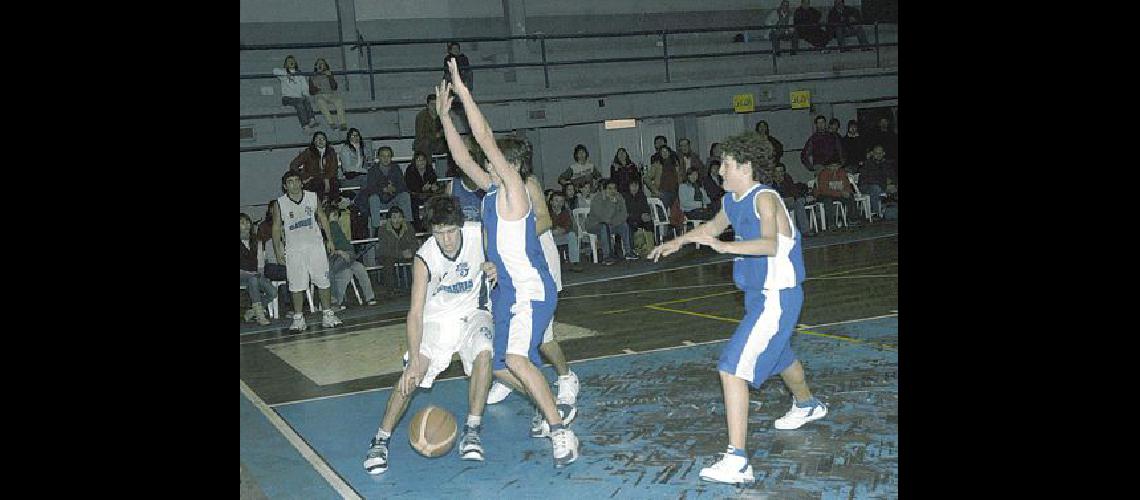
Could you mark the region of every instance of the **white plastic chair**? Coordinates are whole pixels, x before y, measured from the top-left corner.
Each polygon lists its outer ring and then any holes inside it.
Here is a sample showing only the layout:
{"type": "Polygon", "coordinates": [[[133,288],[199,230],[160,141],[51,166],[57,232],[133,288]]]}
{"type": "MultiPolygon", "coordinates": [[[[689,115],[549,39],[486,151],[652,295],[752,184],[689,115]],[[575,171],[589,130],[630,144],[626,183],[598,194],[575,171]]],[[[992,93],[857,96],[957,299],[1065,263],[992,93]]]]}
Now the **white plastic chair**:
{"type": "MultiPolygon", "coordinates": [[[[826,230],[826,226],[823,205],[811,197],[812,201],[805,203],[804,208],[809,220],[810,229],[818,233],[826,230]],[[817,227],[817,218],[819,223],[817,227]]],[[[812,178],[807,183],[810,192],[813,192],[818,180],[812,178]]]]}
{"type": "Polygon", "coordinates": [[[858,187],[858,179],[860,174],[856,173],[848,173],[848,178],[852,185],[854,190],[853,198],[856,204],[856,208],[861,207],[864,215],[869,222],[871,219],[870,196],[861,193],[858,187]]]}
{"type": "Polygon", "coordinates": [[[664,242],[664,235],[663,228],[667,227],[673,231],[674,237],[677,237],[676,229],[670,224],[668,217],[668,211],[660,198],[652,197],[647,198],[651,213],[651,217],[653,221],[657,243],[660,244],[664,242]]]}
{"type": "MultiPolygon", "coordinates": [[[[579,241],[588,241],[592,252],[593,262],[598,263],[599,259],[597,235],[586,232],[584,228],[586,219],[589,212],[589,208],[577,208],[572,210],[572,217],[578,235],[579,241]]],[[[579,247],[579,252],[581,251],[579,247]]]]}
{"type": "MultiPolygon", "coordinates": [[[[270,318],[275,319],[279,318],[278,303],[278,299],[276,296],[267,306],[270,318]]],[[[316,309],[312,294],[311,289],[305,291],[309,303],[310,313],[315,313],[316,309]]],[[[288,283],[286,281],[273,281],[272,284],[275,288],[279,289],[280,285],[288,283]]],[[[286,293],[292,293],[287,291],[286,293]]]]}

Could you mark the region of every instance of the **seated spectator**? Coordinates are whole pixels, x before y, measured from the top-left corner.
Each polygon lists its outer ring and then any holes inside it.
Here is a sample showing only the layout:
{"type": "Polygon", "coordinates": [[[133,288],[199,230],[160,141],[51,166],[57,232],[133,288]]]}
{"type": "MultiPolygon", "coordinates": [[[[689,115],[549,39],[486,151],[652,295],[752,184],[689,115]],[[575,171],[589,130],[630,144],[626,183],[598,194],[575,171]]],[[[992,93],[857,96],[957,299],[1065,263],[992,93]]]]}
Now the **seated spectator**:
{"type": "MultiPolygon", "coordinates": [[[[828,22],[830,30],[842,51],[847,37],[854,36],[858,38],[860,45],[868,45],[866,33],[863,27],[859,25],[862,21],[858,8],[845,6],[844,0],[834,0],[833,6],[828,13],[828,22]]],[[[862,50],[870,50],[866,48],[862,50]]]]}
{"type": "Polygon", "coordinates": [[[782,0],[778,8],[772,11],[767,18],[765,25],[778,27],[770,30],[768,37],[772,44],[774,53],[778,56],[780,51],[779,46],[781,40],[791,40],[791,54],[796,55],[798,48],[798,41],[793,24],[793,18],[789,3],[789,0],[782,0]]]}
{"type": "Polygon", "coordinates": [[[329,143],[326,135],[319,131],[313,134],[310,146],[301,151],[290,163],[290,169],[299,173],[303,184],[303,190],[315,192],[321,202],[330,199],[335,200],[339,198],[339,185],[337,179],[338,162],[337,153],[329,143]]]}
{"type": "Polygon", "coordinates": [[[699,171],[703,171],[705,166],[703,162],[699,159],[699,154],[694,153],[691,148],[691,142],[687,139],[680,139],[678,143],[677,159],[679,172],[684,173],[688,172],[690,169],[695,168],[699,171]]]}
{"type": "Polygon", "coordinates": [[[846,168],[852,171],[858,171],[858,168],[867,156],[867,151],[863,136],[859,135],[857,120],[849,120],[847,126],[847,133],[842,139],[842,148],[844,159],[843,163],[846,168]]]}
{"type": "Polygon", "coordinates": [[[337,82],[324,58],[318,58],[314,66],[314,75],[309,78],[310,94],[314,96],[321,111],[331,129],[337,129],[337,122],[330,113],[328,106],[332,105],[337,112],[336,117],[339,121],[339,127],[341,131],[347,131],[348,127],[344,107],[344,101],[338,90],[337,82]]]}
{"type": "Polygon", "coordinates": [[[627,222],[632,232],[639,228],[652,232],[654,231],[653,221],[645,192],[637,178],[631,180],[627,189],[622,195],[626,205],[627,211],[627,222]]]}
{"type": "Polygon", "coordinates": [[[580,261],[581,250],[576,228],[573,223],[571,210],[566,206],[564,194],[556,191],[551,194],[549,200],[549,211],[552,221],[551,230],[556,246],[566,246],[569,260],[571,264],[571,269],[576,272],[582,272],[582,267],[580,261]]]}
{"type": "Polygon", "coordinates": [[[760,120],[755,127],[755,131],[760,137],[762,147],[769,152],[769,156],[773,164],[782,161],[782,156],[784,153],[784,145],[776,138],[770,135],[768,123],[764,120],[760,120]]]}
{"type": "Polygon", "coordinates": [[[299,121],[304,132],[317,128],[319,124],[316,119],[315,114],[309,101],[309,88],[306,78],[300,73],[296,59],[293,55],[288,55],[285,60],[283,68],[273,68],[273,74],[277,76],[281,84],[282,105],[294,107],[299,121]]]}
{"type": "Polygon", "coordinates": [[[574,160],[568,168],[559,175],[558,180],[559,184],[574,183],[580,190],[586,183],[595,181],[601,178],[601,175],[593,163],[588,161],[589,155],[587,148],[582,143],[575,146],[573,153],[574,160]]]}
{"type": "Polygon", "coordinates": [[[382,223],[381,210],[399,207],[403,213],[412,213],[411,200],[403,175],[398,165],[392,162],[393,153],[391,148],[387,146],[381,146],[377,153],[378,163],[369,168],[365,184],[359,191],[354,201],[359,213],[369,215],[369,227],[374,231],[382,223]]]}
{"type": "Polygon", "coordinates": [[[654,137],[654,148],[655,152],[650,159],[650,164],[655,159],[661,159],[660,148],[668,146],[668,141],[667,136],[659,135],[654,137]]]}
{"type": "Polygon", "coordinates": [[[898,163],[898,135],[892,130],[890,118],[883,117],[878,120],[878,129],[871,134],[868,134],[868,139],[870,144],[881,144],[884,148],[886,158],[893,160],[898,163]]]}
{"type": "Polygon", "coordinates": [[[468,221],[481,222],[481,211],[482,199],[486,192],[478,187],[477,184],[460,169],[457,176],[453,176],[453,180],[449,184],[447,195],[457,198],[465,220],[468,221]]]}
{"type": "Polygon", "coordinates": [[[615,181],[619,187],[619,192],[626,193],[629,188],[631,179],[640,179],[640,171],[638,165],[629,158],[627,150],[623,147],[620,147],[615,154],[613,161],[611,162],[609,179],[615,181]]]}
{"type": "Polygon", "coordinates": [[[682,174],[679,170],[677,155],[667,146],[661,146],[656,157],[658,162],[656,168],[651,165],[650,172],[650,186],[656,197],[661,199],[666,209],[669,210],[677,199],[678,188],[682,174]]]}
{"type": "MultiPolygon", "coordinates": [[[[710,147],[709,157],[707,161],[707,177],[723,193],[723,178],[720,174],[721,154],[720,147],[720,143],[713,143],[710,147]]],[[[708,190],[708,186],[706,186],[706,190],[708,190]]]]}
{"type": "MultiPolygon", "coordinates": [[[[457,42],[449,42],[447,49],[447,54],[444,59],[443,69],[444,73],[444,80],[450,81],[451,76],[447,64],[450,59],[456,59],[457,65],[462,81],[467,87],[469,91],[474,92],[473,72],[468,57],[462,53],[460,44],[457,42]]],[[[462,109],[461,105],[458,109],[462,109]]]]}
{"type": "Polygon", "coordinates": [[[417,114],[415,122],[415,136],[412,149],[416,152],[422,152],[430,157],[436,154],[446,154],[448,151],[443,129],[436,110],[436,97],[434,93],[426,95],[426,109],[422,110],[417,114]]]}
{"type": "Polygon", "coordinates": [[[842,139],[842,137],[839,132],[839,129],[841,125],[839,120],[836,118],[831,118],[828,122],[828,126],[827,128],[828,132],[842,139]]]}
{"type": "Polygon", "coordinates": [[[700,172],[695,166],[686,172],[685,180],[680,184],[678,194],[681,209],[688,219],[705,221],[711,219],[712,215],[709,210],[709,198],[707,193],[701,184],[700,179],[700,172]]]}
{"type": "Polygon", "coordinates": [[[344,230],[341,226],[342,211],[334,206],[329,208],[330,228],[335,249],[333,253],[329,254],[329,272],[332,289],[332,302],[335,310],[345,310],[344,299],[347,288],[354,276],[366,305],[375,305],[376,301],[371,282],[363,264],[357,260],[357,255],[344,230]]]}
{"type": "Polygon", "coordinates": [[[859,171],[858,185],[861,193],[867,195],[870,199],[870,210],[876,214],[882,214],[881,197],[886,191],[887,185],[894,185],[896,177],[894,162],[886,158],[884,147],[877,143],[871,150],[859,171]]]}
{"type": "Polygon", "coordinates": [[[340,147],[338,155],[339,162],[338,173],[338,179],[341,186],[364,186],[367,172],[375,161],[375,154],[370,144],[365,141],[357,128],[349,128],[345,141],[340,147]]]}
{"type": "Polygon", "coordinates": [[[579,208],[578,201],[577,188],[572,184],[566,184],[562,186],[563,190],[562,191],[566,206],[569,210],[573,210],[579,208]]]}
{"type": "Polygon", "coordinates": [[[412,163],[406,170],[404,174],[404,180],[411,198],[412,218],[416,226],[426,230],[426,226],[421,227],[422,221],[419,207],[427,202],[429,198],[438,194],[440,189],[437,183],[437,176],[426,155],[421,152],[415,152],[412,163]]]}
{"type": "Polygon", "coordinates": [[[814,197],[823,205],[825,217],[828,227],[834,227],[834,223],[837,219],[836,208],[833,203],[837,201],[843,204],[848,215],[848,225],[858,225],[858,222],[850,224],[851,219],[858,221],[859,217],[851,217],[855,209],[853,201],[853,188],[847,176],[846,170],[841,167],[840,163],[837,159],[827,164],[818,174],[814,197]]]}
{"type": "Polygon", "coordinates": [[[255,318],[258,324],[264,326],[271,322],[266,318],[265,307],[277,297],[277,291],[270,280],[265,275],[265,256],[258,241],[253,236],[253,226],[251,218],[245,213],[239,213],[240,245],[240,284],[245,286],[251,301],[251,308],[245,319],[249,321],[255,318]]]}
{"type": "Polygon", "coordinates": [[[598,185],[591,181],[582,185],[575,198],[575,208],[580,208],[589,210],[591,205],[592,200],[596,197],[595,186],[598,185]]]}
{"type": "Polygon", "coordinates": [[[398,207],[392,207],[389,212],[387,220],[379,227],[377,232],[378,242],[376,251],[378,263],[382,267],[381,271],[385,288],[383,293],[388,296],[394,296],[397,290],[395,264],[400,263],[411,263],[414,252],[421,246],[415,236],[415,230],[405,220],[402,210],[398,207]]]}
{"type": "Polygon", "coordinates": [[[287,288],[287,272],[285,266],[279,263],[272,242],[273,213],[277,203],[276,198],[268,201],[266,213],[256,230],[255,238],[264,256],[264,275],[273,282],[280,282],[277,288],[279,301],[279,310],[289,310],[291,306],[291,296],[287,288]]]}
{"type": "Polygon", "coordinates": [[[795,182],[786,172],[786,165],[777,162],[772,168],[771,185],[783,199],[785,205],[795,218],[795,222],[801,233],[807,235],[806,231],[811,227],[805,208],[809,189],[806,184],[795,182]]]}
{"type": "Polygon", "coordinates": [[[818,10],[810,6],[810,0],[801,0],[801,6],[794,11],[793,18],[793,23],[797,37],[807,41],[817,48],[826,46],[831,37],[830,33],[822,27],[820,23],[822,15],[818,10]]]}
{"type": "Polygon", "coordinates": [[[605,189],[592,198],[589,214],[584,228],[587,232],[596,234],[603,258],[603,265],[612,265],[618,260],[611,248],[611,234],[616,234],[621,240],[623,254],[626,259],[635,260],[636,256],[632,251],[632,242],[630,229],[626,221],[628,214],[623,197],[619,196],[615,183],[611,180],[605,183],[605,189]]]}
{"type": "Polygon", "coordinates": [[[819,114],[814,121],[815,131],[806,142],[801,152],[801,162],[803,166],[813,173],[818,171],[820,165],[826,165],[834,162],[838,163],[842,161],[842,146],[839,136],[827,131],[827,120],[825,116],[819,114]]]}

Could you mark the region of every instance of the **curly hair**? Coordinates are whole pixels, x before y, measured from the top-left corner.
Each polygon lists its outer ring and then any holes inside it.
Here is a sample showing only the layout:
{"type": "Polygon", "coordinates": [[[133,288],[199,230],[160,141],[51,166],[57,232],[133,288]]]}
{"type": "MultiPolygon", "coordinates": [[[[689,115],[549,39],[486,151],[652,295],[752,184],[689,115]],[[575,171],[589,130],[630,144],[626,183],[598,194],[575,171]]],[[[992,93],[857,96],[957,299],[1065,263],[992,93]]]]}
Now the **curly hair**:
{"type": "Polygon", "coordinates": [[[766,150],[762,144],[759,134],[755,132],[746,132],[725,139],[721,144],[722,158],[730,156],[740,164],[750,163],[752,170],[752,178],[763,183],[768,182],[768,176],[765,169],[767,157],[766,150]]]}
{"type": "Polygon", "coordinates": [[[506,137],[508,138],[496,139],[496,144],[498,148],[507,162],[513,165],[517,165],[518,171],[524,182],[533,173],[532,158],[532,151],[530,143],[522,139],[515,137],[506,137]]]}

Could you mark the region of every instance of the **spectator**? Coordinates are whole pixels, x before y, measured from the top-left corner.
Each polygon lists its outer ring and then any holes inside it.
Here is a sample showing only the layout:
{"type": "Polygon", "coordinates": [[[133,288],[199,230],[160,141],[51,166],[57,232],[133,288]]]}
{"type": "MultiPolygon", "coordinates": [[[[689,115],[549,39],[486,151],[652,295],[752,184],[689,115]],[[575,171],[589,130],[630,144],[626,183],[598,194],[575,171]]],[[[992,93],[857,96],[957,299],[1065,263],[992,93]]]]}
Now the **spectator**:
{"type": "Polygon", "coordinates": [[[382,293],[388,296],[393,296],[397,293],[395,264],[400,263],[410,263],[414,253],[420,246],[414,235],[415,231],[405,222],[403,211],[398,207],[392,207],[389,212],[387,221],[378,228],[377,235],[377,255],[385,287],[382,293]]]}
{"type": "Polygon", "coordinates": [[[700,179],[700,172],[695,166],[687,170],[684,182],[680,183],[678,194],[680,202],[680,207],[687,218],[695,220],[710,220],[712,215],[709,211],[709,196],[701,184],[700,179]]]}
{"type": "Polygon", "coordinates": [[[867,151],[863,136],[859,135],[857,120],[849,120],[847,124],[847,133],[842,139],[841,143],[844,156],[844,166],[850,170],[857,171],[860,164],[862,164],[867,155],[867,151]]]}
{"type": "Polygon", "coordinates": [[[240,245],[240,284],[246,286],[247,292],[251,300],[251,309],[245,319],[248,321],[255,318],[258,324],[263,326],[271,324],[265,314],[265,306],[277,297],[277,291],[265,274],[265,256],[260,243],[253,236],[251,217],[244,213],[239,213],[240,245]]]}
{"type": "Polygon", "coordinates": [[[776,138],[770,135],[768,123],[764,120],[760,120],[755,127],[755,131],[760,135],[761,147],[771,152],[770,157],[771,163],[777,163],[781,161],[784,153],[784,145],[776,138]]]}
{"type": "Polygon", "coordinates": [[[564,193],[555,191],[550,195],[549,210],[552,221],[551,231],[556,246],[566,246],[571,268],[575,272],[582,272],[582,267],[580,261],[581,250],[576,228],[573,223],[571,210],[566,206],[564,193]]]}
{"type": "MultiPolygon", "coordinates": [[[[273,215],[277,202],[276,198],[269,201],[267,205],[267,210],[263,220],[259,223],[255,237],[264,256],[264,275],[273,282],[287,282],[287,273],[284,265],[278,262],[272,242],[272,235],[273,215]]],[[[279,309],[284,310],[290,310],[290,297],[286,283],[279,283],[278,289],[279,309]],[[285,286],[284,293],[280,290],[285,286]]]]}
{"type": "Polygon", "coordinates": [[[460,169],[458,173],[449,184],[449,188],[448,195],[457,198],[466,221],[470,221],[481,222],[481,209],[482,199],[485,193],[467,174],[460,169]]]}
{"type": "Polygon", "coordinates": [[[836,136],[841,138],[839,131],[841,125],[839,119],[832,117],[828,122],[828,132],[833,134],[836,136]]]}
{"type": "Polygon", "coordinates": [[[786,166],[781,163],[777,163],[773,166],[771,178],[771,185],[783,199],[786,206],[795,218],[795,222],[801,233],[806,235],[805,231],[811,226],[805,208],[807,201],[808,188],[806,184],[795,182],[786,172],[786,166]]]}
{"type": "Polygon", "coordinates": [[[892,130],[890,117],[881,117],[878,122],[878,128],[873,134],[869,134],[870,143],[875,144],[879,144],[883,146],[887,158],[893,160],[897,163],[898,159],[898,138],[896,133],[892,130]]]}
{"type": "MultiPolygon", "coordinates": [[[[836,208],[833,203],[837,201],[843,204],[848,214],[853,214],[855,209],[853,202],[853,188],[847,176],[846,170],[842,168],[837,159],[826,164],[825,168],[818,173],[814,197],[823,205],[825,218],[829,225],[833,224],[837,217],[835,212],[836,208]]],[[[849,217],[857,221],[859,217],[849,217]]]]}
{"type": "Polygon", "coordinates": [[[332,289],[331,293],[334,310],[345,310],[344,301],[346,288],[355,276],[364,300],[367,305],[375,305],[376,301],[371,282],[363,264],[357,260],[357,256],[355,250],[341,225],[341,210],[331,206],[329,215],[334,251],[329,254],[329,273],[332,289]]]}
{"type": "Polygon", "coordinates": [[[298,71],[298,64],[294,55],[288,55],[285,60],[283,68],[273,68],[273,74],[277,76],[281,84],[282,106],[293,106],[304,132],[308,133],[310,128],[314,129],[319,126],[308,98],[309,94],[309,88],[306,78],[298,71]]]}
{"type": "Polygon", "coordinates": [[[331,129],[337,129],[336,121],[330,113],[329,109],[330,103],[335,109],[340,123],[339,128],[342,132],[348,130],[343,98],[338,91],[337,82],[324,58],[318,58],[314,67],[314,75],[309,78],[309,86],[310,94],[314,96],[320,109],[331,129]]]}
{"type": "Polygon", "coordinates": [[[694,153],[691,147],[691,143],[689,139],[680,139],[678,143],[677,159],[679,172],[687,172],[693,168],[697,168],[698,172],[704,170],[704,163],[700,160],[699,155],[694,153]]]}
{"type": "Polygon", "coordinates": [[[774,54],[779,55],[779,42],[782,40],[790,40],[792,48],[790,54],[795,55],[798,49],[798,41],[793,24],[793,17],[790,9],[789,0],[782,0],[778,8],[772,11],[767,18],[765,25],[779,27],[772,29],[769,33],[769,41],[772,43],[774,54]]]}
{"type": "Polygon", "coordinates": [[[367,171],[375,163],[375,154],[370,145],[364,141],[360,132],[357,128],[349,128],[345,141],[341,146],[339,152],[339,163],[338,178],[342,186],[363,186],[366,178],[367,171]]]}
{"type": "MultiPolygon", "coordinates": [[[[457,42],[449,42],[447,49],[447,54],[444,60],[444,80],[450,81],[451,77],[446,63],[453,58],[457,60],[457,64],[462,81],[467,87],[469,91],[474,92],[473,72],[470,67],[471,66],[467,56],[462,53],[460,44],[457,42]]],[[[462,109],[461,105],[458,109],[462,109]]]]}
{"type": "Polygon", "coordinates": [[[336,200],[339,196],[339,189],[336,176],[338,168],[338,161],[336,152],[329,143],[326,135],[319,131],[313,134],[310,146],[300,152],[290,163],[290,170],[297,171],[301,177],[304,190],[311,191],[317,194],[319,200],[323,202],[328,199],[336,200]]]}
{"type": "Polygon", "coordinates": [[[653,232],[654,230],[653,221],[646,195],[638,179],[635,178],[630,181],[627,191],[623,192],[622,194],[627,210],[627,222],[632,233],[638,228],[653,232]]]}
{"type": "MultiPolygon", "coordinates": [[[[866,33],[862,25],[860,26],[861,18],[858,8],[845,6],[844,0],[834,0],[834,3],[828,14],[828,20],[829,28],[833,34],[842,52],[846,37],[854,36],[858,38],[860,45],[868,45],[866,33]]],[[[868,47],[861,50],[870,50],[868,47]]]]}
{"type": "Polygon", "coordinates": [[[381,146],[377,153],[378,163],[370,168],[366,177],[366,183],[359,191],[354,202],[360,214],[369,214],[369,226],[374,231],[382,223],[381,210],[399,207],[403,213],[412,213],[410,196],[403,175],[398,165],[392,162],[393,151],[389,146],[381,146]]]}
{"type": "Polygon", "coordinates": [[[885,151],[881,144],[876,144],[872,148],[859,171],[858,185],[861,193],[867,195],[870,199],[870,208],[873,213],[882,214],[881,197],[886,191],[886,186],[896,184],[896,169],[893,161],[886,158],[885,151]]]}
{"type": "Polygon", "coordinates": [[[591,202],[595,195],[594,189],[596,185],[592,182],[589,182],[582,185],[577,194],[574,208],[583,208],[588,210],[590,208],[591,202]]]}
{"type": "Polygon", "coordinates": [[[666,210],[670,210],[677,197],[678,189],[682,174],[679,170],[677,157],[673,151],[667,146],[662,146],[658,153],[659,167],[656,171],[657,196],[661,199],[665,206],[666,210]]]}
{"type": "Polygon", "coordinates": [[[434,170],[430,165],[428,157],[421,152],[415,152],[412,163],[406,170],[404,174],[404,180],[411,197],[412,219],[417,227],[420,227],[422,219],[419,210],[420,205],[425,204],[429,198],[439,193],[439,187],[437,183],[437,177],[434,170]]]}
{"type": "Polygon", "coordinates": [[[563,188],[563,195],[566,207],[571,210],[579,208],[578,201],[577,188],[572,184],[566,184],[562,186],[563,188]]]}
{"type": "Polygon", "coordinates": [[[826,46],[831,37],[830,33],[820,26],[822,15],[818,10],[810,6],[810,0],[801,0],[801,6],[794,11],[793,18],[793,23],[795,27],[795,32],[797,37],[807,41],[817,48],[826,46]]]}
{"type": "Polygon", "coordinates": [[[435,154],[444,154],[448,151],[442,127],[436,109],[436,94],[428,94],[426,98],[426,108],[418,113],[415,122],[415,136],[412,149],[416,152],[422,152],[430,157],[435,154]]]}
{"type": "MultiPolygon", "coordinates": [[[[720,174],[721,154],[720,143],[713,143],[710,147],[709,157],[707,161],[708,169],[707,168],[708,173],[707,178],[715,184],[718,189],[723,193],[723,178],[720,174]]],[[[705,189],[709,189],[707,185],[705,189]]]]}
{"type": "Polygon", "coordinates": [[[626,193],[630,186],[631,179],[640,179],[640,171],[638,165],[629,158],[627,150],[621,146],[616,152],[610,167],[610,174],[609,179],[615,181],[619,187],[619,192],[626,193]]]}
{"type": "Polygon", "coordinates": [[[655,152],[650,159],[650,164],[655,159],[661,159],[660,148],[668,146],[668,141],[667,136],[659,135],[654,137],[654,146],[655,152]]]}
{"type": "Polygon", "coordinates": [[[827,130],[827,118],[819,114],[814,121],[815,131],[806,142],[801,152],[801,163],[811,172],[816,172],[819,166],[842,161],[842,148],[840,138],[827,130]]]}
{"type": "Polygon", "coordinates": [[[634,260],[638,257],[632,252],[632,242],[630,229],[626,221],[628,214],[624,200],[618,194],[616,183],[612,180],[605,182],[605,189],[593,198],[584,229],[588,232],[596,234],[603,258],[603,265],[612,265],[618,260],[611,248],[611,234],[616,234],[621,240],[622,249],[626,259],[634,260]]]}
{"type": "Polygon", "coordinates": [[[574,162],[571,163],[568,168],[559,175],[558,182],[561,184],[574,183],[578,188],[582,188],[585,183],[593,182],[601,178],[601,174],[592,162],[588,162],[589,154],[587,149],[583,144],[579,144],[574,147],[573,154],[574,162]]]}

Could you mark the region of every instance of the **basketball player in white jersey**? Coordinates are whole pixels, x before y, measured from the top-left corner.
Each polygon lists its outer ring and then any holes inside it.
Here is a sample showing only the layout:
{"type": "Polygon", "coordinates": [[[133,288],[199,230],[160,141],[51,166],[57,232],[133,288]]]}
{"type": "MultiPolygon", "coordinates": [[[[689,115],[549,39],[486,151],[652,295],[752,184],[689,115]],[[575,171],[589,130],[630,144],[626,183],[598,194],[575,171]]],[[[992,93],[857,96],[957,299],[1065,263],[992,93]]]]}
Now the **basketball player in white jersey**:
{"type": "Polygon", "coordinates": [[[719,461],[700,471],[700,479],[725,483],[745,483],[754,481],[752,467],[745,449],[748,421],[749,398],[748,385],[757,388],[771,375],[778,373],[794,396],[794,404],[789,412],[774,422],[774,428],[782,430],[794,429],[827,415],[827,407],[813,396],[804,379],[803,367],[791,349],[790,342],[803,302],[802,284],[805,278],[802,254],[802,236],[795,228],[779,194],[770,187],[761,183],[767,176],[762,169],[765,153],[758,135],[748,132],[721,142],[722,159],[720,170],[726,192],[721,209],[713,219],[680,237],[655,247],[647,257],[655,260],[671,254],[690,242],[708,246],[718,252],[734,254],[733,277],[735,285],[745,293],[745,315],[723,350],[717,365],[724,395],[729,446],[719,461]],[[737,241],[723,242],[717,238],[731,223],[737,241]]]}
{"type": "Polygon", "coordinates": [[[409,353],[414,353],[388,400],[384,415],[363,464],[367,472],[374,475],[386,472],[388,465],[388,443],[395,426],[406,410],[410,399],[417,387],[430,388],[435,378],[450,365],[453,355],[459,353],[466,374],[470,377],[469,394],[469,411],[458,450],[463,460],[484,461],[480,437],[481,420],[491,380],[492,331],[493,325],[491,313],[480,307],[480,293],[485,273],[492,282],[496,276],[494,266],[485,261],[480,224],[465,221],[457,199],[453,197],[437,197],[429,201],[426,217],[432,234],[415,253],[410,309],[407,315],[407,338],[409,353]]]}
{"type": "Polygon", "coordinates": [[[332,309],[328,261],[327,254],[335,250],[331,237],[328,218],[319,204],[316,193],[303,190],[300,174],[291,169],[281,177],[285,194],[278,198],[273,214],[273,246],[280,263],[286,266],[288,286],[291,293],[294,312],[291,331],[303,331],[306,327],[303,312],[303,293],[309,289],[310,282],[317,287],[323,311],[322,326],[333,327],[341,324],[332,309]],[[326,240],[324,235],[330,235],[326,240]]]}
{"type": "Polygon", "coordinates": [[[491,290],[492,310],[495,327],[492,366],[496,377],[530,396],[544,417],[543,430],[549,429],[554,466],[561,469],[579,458],[579,439],[566,424],[546,379],[536,365],[541,362],[538,347],[557,307],[557,288],[542,250],[536,230],[535,213],[519,169],[530,162],[530,151],[524,143],[516,139],[495,140],[492,130],[462,80],[454,61],[448,61],[451,83],[443,82],[436,89],[437,107],[449,147],[456,162],[477,184],[490,186],[481,207],[487,258],[498,269],[497,285],[491,290]],[[479,167],[467,152],[449,114],[453,88],[461,100],[473,135],[488,159],[490,173],[479,167]]]}

